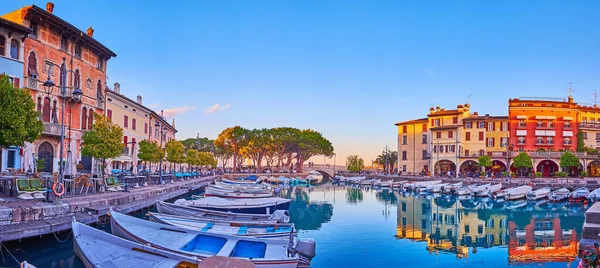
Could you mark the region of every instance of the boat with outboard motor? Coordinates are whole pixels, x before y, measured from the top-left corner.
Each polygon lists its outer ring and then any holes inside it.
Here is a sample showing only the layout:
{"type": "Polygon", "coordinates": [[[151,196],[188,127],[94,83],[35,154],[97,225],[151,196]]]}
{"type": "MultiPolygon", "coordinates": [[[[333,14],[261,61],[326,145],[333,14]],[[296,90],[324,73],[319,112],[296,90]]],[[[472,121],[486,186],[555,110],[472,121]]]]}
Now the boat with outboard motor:
{"type": "Polygon", "coordinates": [[[551,189],[548,187],[544,187],[546,188],[542,188],[534,190],[526,194],[526,198],[529,200],[536,200],[545,198],[551,193],[551,189]]]}
{"type": "Polygon", "coordinates": [[[252,198],[226,199],[218,197],[205,197],[202,198],[191,200],[180,199],[175,201],[175,204],[200,208],[212,210],[238,213],[259,214],[270,214],[274,211],[279,210],[288,210],[291,200],[279,197],[252,198]]]}
{"type": "Polygon", "coordinates": [[[253,223],[268,224],[285,223],[289,222],[290,218],[289,212],[286,210],[278,210],[271,214],[250,214],[226,212],[198,208],[177,204],[160,201],[156,201],[156,208],[159,213],[173,215],[189,217],[193,217],[201,220],[205,220],[213,222],[242,223],[253,223]]]}

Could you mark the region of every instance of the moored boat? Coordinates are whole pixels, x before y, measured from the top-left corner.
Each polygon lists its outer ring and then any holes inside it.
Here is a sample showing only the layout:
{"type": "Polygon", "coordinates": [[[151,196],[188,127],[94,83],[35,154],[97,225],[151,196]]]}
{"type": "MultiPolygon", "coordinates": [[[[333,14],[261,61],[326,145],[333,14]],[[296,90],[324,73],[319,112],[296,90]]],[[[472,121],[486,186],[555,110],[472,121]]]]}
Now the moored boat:
{"type": "Polygon", "coordinates": [[[455,192],[458,188],[462,187],[463,183],[464,182],[457,182],[459,183],[450,184],[446,186],[443,187],[443,192],[446,193],[450,193],[455,192]]]}
{"type": "Polygon", "coordinates": [[[384,180],[380,182],[380,186],[383,188],[388,188],[392,186],[393,181],[389,180],[384,180]]]}
{"type": "Polygon", "coordinates": [[[563,188],[553,191],[548,195],[548,199],[553,202],[559,202],[568,199],[569,195],[572,192],[566,188],[563,188]]]}
{"type": "Polygon", "coordinates": [[[259,192],[258,191],[252,192],[244,191],[246,190],[236,189],[231,190],[225,189],[221,189],[213,187],[206,187],[205,192],[205,196],[211,197],[234,198],[262,198],[273,197],[273,193],[267,191],[263,191],[259,192]]]}
{"type": "Polygon", "coordinates": [[[575,190],[568,195],[569,199],[574,200],[576,201],[585,199],[590,192],[586,187],[582,187],[575,190]]]}
{"type": "Polygon", "coordinates": [[[224,183],[235,184],[243,184],[256,185],[257,183],[257,181],[253,180],[237,179],[239,180],[226,179],[223,179],[220,181],[224,183]]]}
{"type": "Polygon", "coordinates": [[[493,194],[491,193],[498,191],[502,189],[502,184],[500,183],[496,183],[498,184],[492,184],[479,187],[478,188],[475,193],[475,196],[482,197],[489,197],[493,194]]]}
{"type": "Polygon", "coordinates": [[[509,191],[505,193],[505,199],[508,200],[516,200],[525,198],[526,194],[530,192],[532,189],[532,187],[527,185],[523,185],[525,186],[521,186],[513,188],[509,191]]]}
{"type": "Polygon", "coordinates": [[[587,195],[587,199],[593,202],[600,200],[600,188],[594,190],[587,195]]]}
{"type": "Polygon", "coordinates": [[[289,222],[289,212],[282,210],[276,211],[272,214],[249,214],[225,212],[191,207],[172,203],[168,203],[161,201],[157,201],[156,204],[157,211],[160,213],[174,215],[189,217],[192,217],[203,220],[208,220],[212,222],[218,222],[251,223],[272,224],[289,222]]]}
{"type": "Polygon", "coordinates": [[[217,197],[206,197],[201,199],[191,200],[180,199],[173,202],[176,204],[212,210],[238,213],[259,214],[270,214],[274,211],[279,210],[288,210],[291,201],[292,200],[278,197],[254,198],[248,198],[244,199],[242,198],[234,200],[217,197]]]}
{"type": "Polygon", "coordinates": [[[441,192],[443,187],[444,187],[450,184],[448,183],[442,183],[438,184],[430,185],[426,187],[428,192],[437,193],[441,192]]]}
{"type": "Polygon", "coordinates": [[[492,198],[497,199],[504,199],[507,193],[511,191],[517,187],[511,187],[513,188],[508,188],[497,191],[492,193],[492,198]]]}
{"type": "Polygon", "coordinates": [[[262,268],[271,267],[289,268],[310,265],[310,259],[315,256],[315,243],[311,240],[301,240],[291,237],[287,239],[269,239],[235,236],[219,234],[211,234],[148,221],[123,214],[115,212],[110,209],[111,223],[111,230],[115,235],[131,241],[137,241],[149,246],[182,255],[202,259],[214,256],[223,256],[249,260],[257,266],[262,268]]]}
{"type": "Polygon", "coordinates": [[[391,185],[393,189],[394,188],[402,188],[403,185],[408,183],[408,181],[407,180],[404,180],[400,181],[393,181],[391,185]]]}
{"type": "Polygon", "coordinates": [[[463,186],[456,189],[455,194],[459,196],[466,196],[471,194],[471,189],[470,191],[469,187],[463,186]]]}
{"type": "Polygon", "coordinates": [[[315,184],[320,183],[323,179],[324,177],[320,172],[316,171],[312,170],[314,171],[309,171],[307,177],[306,176],[306,181],[310,184],[315,184]]]}
{"type": "Polygon", "coordinates": [[[528,193],[527,194],[526,196],[528,200],[536,200],[540,199],[545,198],[551,193],[551,189],[547,187],[543,188],[542,188],[535,190],[534,190],[528,193]]]}
{"type": "Polygon", "coordinates": [[[200,220],[194,217],[188,217],[173,215],[158,213],[148,212],[148,216],[150,220],[156,222],[188,229],[211,233],[234,235],[243,236],[269,238],[289,238],[290,235],[294,233],[294,224],[277,223],[273,224],[249,223],[216,222],[207,220],[200,220]]]}

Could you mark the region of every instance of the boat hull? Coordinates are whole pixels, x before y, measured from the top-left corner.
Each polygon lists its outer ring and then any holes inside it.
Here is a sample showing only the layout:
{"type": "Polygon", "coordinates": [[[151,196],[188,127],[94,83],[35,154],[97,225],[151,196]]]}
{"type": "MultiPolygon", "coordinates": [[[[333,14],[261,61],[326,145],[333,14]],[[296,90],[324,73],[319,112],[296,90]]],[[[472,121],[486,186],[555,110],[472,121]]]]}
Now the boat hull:
{"type": "Polygon", "coordinates": [[[243,192],[235,190],[225,190],[215,189],[211,187],[207,187],[205,192],[205,196],[210,196],[226,198],[262,198],[273,197],[273,193],[255,193],[243,192]]]}
{"type": "Polygon", "coordinates": [[[198,218],[198,219],[209,220],[213,222],[223,222],[246,223],[276,224],[282,222],[288,222],[285,220],[281,220],[273,218],[269,215],[250,214],[230,213],[212,210],[208,210],[162,202],[160,201],[155,204],[159,213],[182,216],[198,218]]]}

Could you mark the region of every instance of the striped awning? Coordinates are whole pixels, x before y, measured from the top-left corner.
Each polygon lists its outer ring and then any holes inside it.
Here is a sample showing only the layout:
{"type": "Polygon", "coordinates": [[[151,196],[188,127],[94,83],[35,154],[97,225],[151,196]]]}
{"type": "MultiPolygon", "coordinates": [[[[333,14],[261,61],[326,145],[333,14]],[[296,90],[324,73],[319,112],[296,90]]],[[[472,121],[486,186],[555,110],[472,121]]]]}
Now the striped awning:
{"type": "Polygon", "coordinates": [[[518,115],[517,114],[516,119],[527,119],[527,116],[525,115],[518,115]]]}
{"type": "Polygon", "coordinates": [[[516,133],[517,136],[527,136],[527,130],[517,130],[516,133]]]}
{"type": "Polygon", "coordinates": [[[573,118],[571,117],[563,117],[563,120],[566,121],[573,121],[573,118]]]}
{"type": "Polygon", "coordinates": [[[563,137],[573,137],[573,131],[563,131],[563,137]]]}

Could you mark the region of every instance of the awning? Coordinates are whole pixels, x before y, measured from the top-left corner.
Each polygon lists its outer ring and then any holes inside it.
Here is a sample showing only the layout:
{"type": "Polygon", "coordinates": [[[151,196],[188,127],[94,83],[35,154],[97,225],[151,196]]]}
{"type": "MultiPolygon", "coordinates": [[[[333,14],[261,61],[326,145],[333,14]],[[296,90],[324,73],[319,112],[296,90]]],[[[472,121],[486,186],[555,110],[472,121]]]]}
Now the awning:
{"type": "Polygon", "coordinates": [[[555,116],[546,116],[546,119],[553,120],[557,119],[556,118],[555,116]]]}
{"type": "Polygon", "coordinates": [[[517,114],[516,119],[527,119],[527,116],[525,115],[518,115],[517,114]]]}
{"type": "Polygon", "coordinates": [[[527,130],[517,130],[516,133],[517,136],[527,136],[527,130]]]}
{"type": "Polygon", "coordinates": [[[545,136],[546,134],[545,130],[535,130],[535,136],[545,136]]]}
{"type": "Polygon", "coordinates": [[[573,132],[571,131],[563,131],[563,137],[573,137],[573,132]]]}
{"type": "Polygon", "coordinates": [[[571,117],[563,117],[563,120],[566,121],[571,121],[574,119],[571,117]]]}
{"type": "Polygon", "coordinates": [[[552,136],[552,137],[556,136],[555,131],[553,130],[547,130],[546,132],[546,136],[552,136]]]}
{"type": "Polygon", "coordinates": [[[547,117],[545,116],[535,116],[535,119],[547,119],[547,117]]]}

